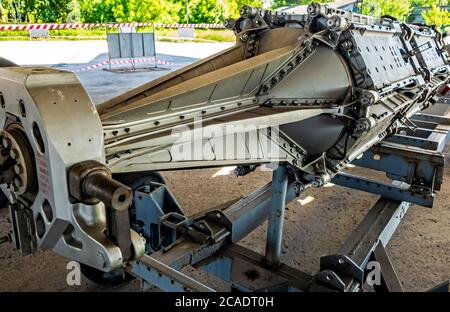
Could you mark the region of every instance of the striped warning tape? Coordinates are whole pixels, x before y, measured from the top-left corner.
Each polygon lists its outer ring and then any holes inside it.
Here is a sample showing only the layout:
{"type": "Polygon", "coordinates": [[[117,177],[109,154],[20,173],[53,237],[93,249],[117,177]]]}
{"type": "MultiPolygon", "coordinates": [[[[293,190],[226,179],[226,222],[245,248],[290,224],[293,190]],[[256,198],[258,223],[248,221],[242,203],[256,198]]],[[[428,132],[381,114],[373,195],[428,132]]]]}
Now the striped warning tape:
{"type": "Polygon", "coordinates": [[[124,60],[105,60],[95,64],[77,70],[74,72],[82,72],[97,69],[109,64],[114,65],[121,64],[142,63],[157,62],[155,63],[164,65],[173,66],[177,66],[175,67],[183,66],[182,64],[178,64],[157,58],[153,57],[145,57],[147,58],[133,59],[135,60],[130,59],[124,60]]]}
{"type": "Polygon", "coordinates": [[[53,23],[41,24],[0,24],[0,30],[9,30],[13,31],[26,30],[37,30],[41,29],[46,30],[74,29],[103,27],[110,28],[138,27],[146,26],[150,26],[160,28],[210,28],[221,29],[225,26],[221,24],[210,24],[206,23],[192,24],[164,23],[142,22],[127,22],[125,23],[73,23],[57,24],[53,23]]]}

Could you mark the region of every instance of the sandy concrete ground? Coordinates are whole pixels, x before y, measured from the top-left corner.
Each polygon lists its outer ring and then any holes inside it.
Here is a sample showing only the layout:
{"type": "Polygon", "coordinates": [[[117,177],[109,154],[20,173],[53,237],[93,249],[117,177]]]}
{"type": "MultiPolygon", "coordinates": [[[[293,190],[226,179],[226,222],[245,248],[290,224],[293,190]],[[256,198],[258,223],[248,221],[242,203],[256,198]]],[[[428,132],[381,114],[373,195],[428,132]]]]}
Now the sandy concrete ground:
{"type": "MultiPolygon", "coordinates": [[[[294,201],[287,207],[283,246],[282,261],[299,269],[312,273],[319,269],[319,256],[334,253],[356,226],[376,200],[376,196],[336,186],[326,188],[309,190],[300,197],[301,201],[294,201]]],[[[416,206],[412,206],[387,247],[405,289],[409,291],[419,291],[427,289],[444,280],[450,278],[450,185],[448,181],[450,174],[450,167],[446,167],[445,182],[437,198],[435,207],[431,209],[416,206]]],[[[136,291],[140,289],[138,280],[125,285],[110,287],[96,285],[84,278],[81,286],[68,286],[66,280],[68,260],[47,251],[39,251],[35,256],[20,257],[10,244],[2,244],[0,250],[0,291],[136,291]]],[[[269,181],[271,177],[271,172],[256,171],[244,177],[237,178],[231,175],[212,178],[217,169],[170,172],[163,173],[168,185],[177,197],[187,214],[192,214],[235,198],[243,196],[269,181]]],[[[102,93],[113,92],[119,83],[125,88],[130,88],[164,73],[160,72],[117,74],[100,71],[93,71],[79,77],[97,104],[102,100],[102,93]]],[[[264,252],[265,223],[240,243],[260,253],[264,252]]],[[[7,209],[0,209],[0,236],[5,235],[10,228],[7,209]]],[[[59,67],[79,68],[87,65],[79,63],[85,59],[76,59],[75,63],[64,60],[66,65],[51,63],[59,67]]],[[[176,46],[165,52],[174,59],[184,60],[175,53],[184,52],[183,46],[176,46]]],[[[0,41],[0,57],[16,54],[5,50],[0,41]]],[[[214,280],[214,288],[226,290],[225,285],[214,280]]],[[[191,48],[193,53],[199,52],[204,48],[199,45],[191,48]]],[[[192,62],[195,55],[186,55],[185,63],[192,62]]],[[[447,163],[450,159],[450,148],[446,148],[447,163]]],[[[88,58],[90,63],[96,62],[96,51],[93,59],[88,58]]],[[[46,64],[37,57],[36,64],[46,64]]],[[[46,55],[42,51],[36,49],[38,55],[46,55]]]]}

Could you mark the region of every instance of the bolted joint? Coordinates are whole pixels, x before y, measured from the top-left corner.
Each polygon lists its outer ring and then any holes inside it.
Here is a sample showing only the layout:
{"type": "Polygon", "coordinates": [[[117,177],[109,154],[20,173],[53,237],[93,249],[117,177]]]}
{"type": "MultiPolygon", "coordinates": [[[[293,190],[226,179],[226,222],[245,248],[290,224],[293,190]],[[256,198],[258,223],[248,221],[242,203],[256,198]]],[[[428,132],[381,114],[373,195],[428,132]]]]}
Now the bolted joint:
{"type": "Polygon", "coordinates": [[[380,101],[380,96],[378,92],[371,90],[364,90],[361,94],[360,99],[360,103],[365,106],[370,106],[375,104],[380,101]]]}
{"type": "Polygon", "coordinates": [[[348,28],[350,25],[347,20],[347,19],[343,17],[338,15],[335,15],[328,18],[326,23],[329,30],[332,31],[342,31],[348,28]]]}
{"type": "Polygon", "coordinates": [[[258,14],[258,10],[257,8],[246,5],[244,5],[240,10],[240,14],[242,18],[254,18],[258,14]]]}
{"type": "Polygon", "coordinates": [[[315,179],[311,182],[311,186],[315,188],[319,188],[321,187],[331,180],[331,176],[327,173],[320,173],[322,174],[318,174],[313,178],[315,179]]]}
{"type": "Polygon", "coordinates": [[[310,18],[311,17],[316,17],[322,14],[324,15],[327,13],[328,9],[327,5],[322,5],[316,2],[314,2],[307,6],[307,12],[310,18]]]}
{"type": "Polygon", "coordinates": [[[224,27],[230,30],[234,30],[236,25],[236,20],[232,18],[227,18],[229,19],[225,19],[224,23],[224,27]]]}

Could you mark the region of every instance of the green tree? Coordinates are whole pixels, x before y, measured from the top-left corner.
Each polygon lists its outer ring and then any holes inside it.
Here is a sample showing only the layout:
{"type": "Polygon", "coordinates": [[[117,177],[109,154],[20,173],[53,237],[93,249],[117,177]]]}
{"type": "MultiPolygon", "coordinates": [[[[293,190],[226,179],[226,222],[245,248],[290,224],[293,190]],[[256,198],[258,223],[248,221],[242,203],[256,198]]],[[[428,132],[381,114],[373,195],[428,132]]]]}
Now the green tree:
{"type": "Polygon", "coordinates": [[[379,16],[388,15],[402,21],[405,21],[409,15],[412,9],[412,2],[409,0],[365,0],[362,4],[362,13],[368,15],[379,16]]]}
{"type": "Polygon", "coordinates": [[[79,0],[80,6],[80,10],[81,20],[85,22],[99,23],[104,22],[110,22],[114,21],[113,7],[114,7],[116,0],[79,0]]]}
{"type": "Polygon", "coordinates": [[[35,16],[36,19],[40,21],[51,22],[64,22],[67,20],[68,10],[67,10],[70,0],[46,0],[42,1],[35,1],[36,5],[36,8],[38,12],[35,16]]]}
{"type": "Polygon", "coordinates": [[[79,0],[81,4],[81,18],[86,22],[113,22],[136,21],[172,22],[178,22],[178,16],[177,12],[181,6],[173,1],[163,0],[79,0]]]}
{"type": "Polygon", "coordinates": [[[225,10],[225,17],[228,18],[235,18],[239,17],[239,9],[245,5],[250,5],[250,6],[262,8],[263,4],[262,0],[226,0],[225,2],[224,0],[225,10]]]}
{"type": "Polygon", "coordinates": [[[450,25],[450,12],[440,7],[442,5],[448,5],[450,1],[446,0],[429,0],[428,3],[431,7],[430,9],[422,12],[422,15],[426,24],[429,25],[434,25],[438,29],[443,30],[444,27],[450,25]]]}
{"type": "Polygon", "coordinates": [[[182,22],[186,22],[186,2],[188,5],[188,18],[189,23],[220,23],[224,20],[227,11],[226,2],[221,0],[177,0],[177,2],[180,6],[180,10],[178,12],[179,20],[182,22]]]}
{"type": "Polygon", "coordinates": [[[274,9],[282,7],[293,7],[301,5],[308,5],[313,2],[317,2],[321,3],[328,2],[332,2],[334,1],[326,0],[273,0],[272,3],[272,8],[274,9]]]}
{"type": "Polygon", "coordinates": [[[71,23],[80,22],[81,20],[81,8],[80,3],[76,0],[72,0],[68,3],[67,8],[67,22],[71,23]]]}
{"type": "MultiPolygon", "coordinates": [[[[150,21],[165,22],[169,23],[174,22],[178,22],[178,15],[176,12],[180,10],[180,5],[172,1],[162,0],[127,0],[128,5],[128,9],[129,15],[128,17],[130,21],[150,21]]],[[[124,15],[123,19],[125,20],[128,18],[124,15]]]]}

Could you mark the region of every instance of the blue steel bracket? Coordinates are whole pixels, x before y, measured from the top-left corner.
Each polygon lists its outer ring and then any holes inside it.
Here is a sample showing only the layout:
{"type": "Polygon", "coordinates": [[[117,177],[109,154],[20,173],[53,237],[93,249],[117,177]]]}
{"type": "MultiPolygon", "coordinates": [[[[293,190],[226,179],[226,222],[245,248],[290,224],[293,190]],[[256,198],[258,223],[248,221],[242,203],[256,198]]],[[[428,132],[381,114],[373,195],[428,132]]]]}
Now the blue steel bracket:
{"type": "Polygon", "coordinates": [[[393,200],[403,201],[431,208],[433,206],[434,196],[430,189],[424,188],[417,189],[411,188],[406,188],[403,185],[399,186],[392,184],[388,184],[357,176],[346,173],[339,173],[332,178],[331,182],[338,185],[375,194],[379,195],[385,198],[393,200]]]}
{"type": "Polygon", "coordinates": [[[328,255],[320,257],[320,271],[314,275],[314,277],[308,285],[307,290],[311,292],[322,291],[345,291],[346,287],[346,281],[355,281],[361,285],[363,284],[364,270],[350,258],[346,255],[328,255]]]}
{"type": "Polygon", "coordinates": [[[364,275],[364,270],[350,258],[345,255],[329,255],[320,257],[320,271],[331,270],[336,273],[340,276],[345,276],[353,279],[362,284],[364,275]]]}
{"type": "Polygon", "coordinates": [[[435,115],[422,113],[418,113],[411,117],[412,121],[413,120],[429,122],[435,123],[443,125],[450,125],[450,117],[444,116],[435,115]]]}
{"type": "Polygon", "coordinates": [[[151,182],[149,186],[144,186],[135,191],[134,201],[131,209],[135,214],[135,221],[132,225],[133,229],[135,230],[146,238],[146,252],[152,252],[158,250],[162,247],[170,245],[177,239],[177,230],[166,225],[161,226],[161,220],[164,221],[163,216],[169,215],[173,217],[169,220],[175,220],[175,216],[184,216],[180,206],[173,195],[165,185],[155,182],[151,182]]]}
{"type": "Polygon", "coordinates": [[[434,197],[434,192],[439,191],[443,182],[445,161],[445,157],[442,152],[449,138],[450,120],[449,116],[439,116],[424,114],[416,114],[411,119],[416,124],[420,124],[420,128],[413,129],[401,128],[399,134],[387,137],[380,143],[363,153],[361,157],[351,163],[357,166],[382,171],[392,180],[406,183],[406,186],[390,185],[362,177],[355,176],[347,173],[339,173],[331,181],[336,184],[380,195],[389,199],[404,201],[432,208],[434,197]]]}
{"type": "Polygon", "coordinates": [[[385,172],[390,179],[404,182],[419,188],[427,188],[432,191],[439,190],[443,181],[445,161],[444,155],[438,151],[433,151],[406,145],[387,142],[382,142],[364,153],[362,157],[351,163],[357,166],[385,172]]]}
{"type": "MultiPolygon", "coordinates": [[[[329,256],[325,256],[321,258],[321,271],[315,275],[309,286],[309,291],[324,291],[328,290],[341,291],[360,291],[365,282],[363,274],[367,268],[369,261],[373,260],[377,249],[386,246],[409,208],[410,204],[381,197],[355,229],[337,252],[337,255],[329,256]]],[[[383,279],[392,280],[396,280],[385,267],[384,273],[382,269],[383,279]]],[[[389,288],[389,290],[401,289],[401,286],[389,288]]],[[[382,267],[386,266],[385,262],[382,267]]]]}
{"type": "Polygon", "coordinates": [[[235,244],[225,244],[217,253],[195,264],[195,266],[220,278],[224,281],[228,283],[234,288],[244,292],[255,291],[263,292],[264,291],[289,291],[293,292],[300,291],[305,291],[313,278],[310,274],[300,271],[285,264],[275,267],[267,266],[263,260],[263,256],[251,250],[235,244]]]}

